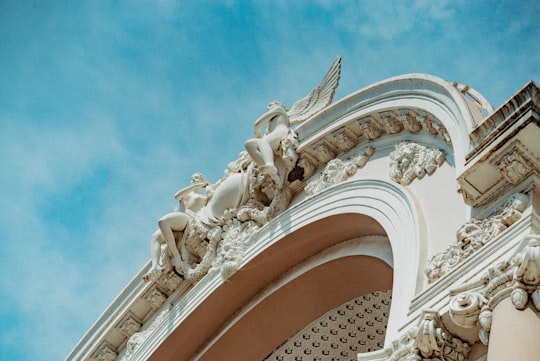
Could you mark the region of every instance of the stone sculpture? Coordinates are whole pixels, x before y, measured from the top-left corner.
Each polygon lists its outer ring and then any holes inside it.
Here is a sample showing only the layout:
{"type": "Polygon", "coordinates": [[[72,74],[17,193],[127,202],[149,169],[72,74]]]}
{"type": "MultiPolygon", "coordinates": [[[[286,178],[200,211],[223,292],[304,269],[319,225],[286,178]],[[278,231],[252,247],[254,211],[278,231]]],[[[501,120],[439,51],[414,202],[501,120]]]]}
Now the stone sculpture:
{"type": "Polygon", "coordinates": [[[339,82],[341,57],[337,57],[319,86],[315,87],[307,96],[294,104],[291,110],[287,111],[284,105],[276,101],[270,103],[267,111],[255,123],[254,137],[245,142],[246,152],[241,152],[237,160],[229,164],[223,178],[214,185],[210,185],[202,175],[197,173],[191,179],[191,185],[177,192],[176,198],[180,203],[180,210],[165,215],[158,222],[159,230],[154,233],[151,239],[152,266],[144,278],[145,282],[155,281],[165,272],[169,272],[173,268],[186,279],[195,283],[211,269],[219,269],[223,278],[227,278],[234,273],[240,264],[243,245],[252,233],[287,208],[293,192],[286,184],[288,174],[296,165],[298,158],[295,150],[298,144],[295,131],[291,127],[306,120],[330,104],[339,82]]]}
{"type": "Polygon", "coordinates": [[[529,202],[529,198],[526,194],[520,193],[516,193],[509,198],[502,206],[498,208],[489,216],[483,219],[479,219],[471,218],[457,230],[456,239],[456,243],[451,245],[444,251],[433,256],[427,263],[424,272],[429,283],[432,283],[445,275],[468,258],[475,252],[496,237],[521,218],[523,212],[529,202]]]}
{"type": "Polygon", "coordinates": [[[274,162],[276,155],[280,154],[284,160],[288,160],[290,165],[294,165],[298,158],[294,150],[295,136],[294,131],[289,128],[303,122],[330,104],[339,82],[341,58],[338,56],[323,79],[320,85],[316,87],[305,97],[295,103],[289,112],[279,100],[270,102],[265,113],[255,122],[254,137],[245,142],[245,147],[251,157],[260,168],[262,173],[269,174],[276,183],[281,183],[283,179],[278,176],[278,167],[274,162]],[[266,125],[266,131],[263,135],[262,130],[266,125]]]}

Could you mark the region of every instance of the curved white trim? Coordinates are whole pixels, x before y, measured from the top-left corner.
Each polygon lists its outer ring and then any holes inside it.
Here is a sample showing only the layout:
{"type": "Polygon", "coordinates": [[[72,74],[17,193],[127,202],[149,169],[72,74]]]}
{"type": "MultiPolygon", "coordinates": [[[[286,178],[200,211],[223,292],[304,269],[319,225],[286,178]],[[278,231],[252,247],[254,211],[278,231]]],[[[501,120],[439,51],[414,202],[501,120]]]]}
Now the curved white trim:
{"type": "MultiPolygon", "coordinates": [[[[390,241],[386,236],[374,235],[369,235],[356,238],[336,244],[313,256],[285,273],[277,280],[269,285],[239,311],[228,323],[198,354],[194,359],[198,359],[209,349],[214,345],[217,340],[228,332],[236,323],[253,310],[262,302],[283,287],[316,268],[322,265],[344,257],[364,256],[373,257],[381,260],[393,268],[393,259],[390,241]]],[[[385,337],[385,341],[392,342],[392,338],[385,337]]]]}
{"type": "MultiPolygon", "coordinates": [[[[382,180],[372,179],[365,179],[338,184],[292,207],[275,218],[256,233],[247,246],[240,271],[267,249],[280,242],[286,236],[312,223],[335,215],[356,214],[368,216],[378,223],[384,230],[391,244],[394,268],[392,298],[400,301],[392,303],[387,327],[386,342],[398,338],[398,327],[407,323],[409,306],[423,280],[423,267],[422,250],[425,241],[421,235],[425,233],[421,228],[416,208],[412,199],[403,187],[382,180]]],[[[185,293],[175,302],[170,304],[169,315],[157,325],[142,347],[136,350],[133,357],[147,360],[157,349],[203,302],[212,298],[214,293],[227,282],[222,280],[218,272],[213,272],[206,276],[185,293]]]]}
{"type": "Polygon", "coordinates": [[[424,74],[408,74],[390,78],[364,88],[344,98],[333,104],[301,126],[296,128],[302,148],[302,144],[309,144],[317,138],[336,130],[352,120],[361,118],[371,113],[400,108],[417,108],[432,114],[445,126],[452,141],[456,163],[456,170],[458,174],[462,171],[465,161],[465,157],[470,148],[469,134],[475,123],[472,115],[462,94],[450,83],[435,76],[424,74]]]}
{"type": "Polygon", "coordinates": [[[394,265],[393,298],[401,301],[392,305],[387,330],[387,340],[397,339],[399,326],[406,323],[409,306],[416,293],[421,289],[423,281],[423,250],[425,241],[423,238],[416,206],[406,190],[402,187],[382,180],[372,179],[363,179],[339,184],[324,191],[300,203],[281,214],[257,233],[252,239],[245,253],[243,265],[274,243],[278,242],[281,238],[309,224],[333,215],[349,213],[363,214],[372,218],[383,227],[391,243],[394,265]]]}

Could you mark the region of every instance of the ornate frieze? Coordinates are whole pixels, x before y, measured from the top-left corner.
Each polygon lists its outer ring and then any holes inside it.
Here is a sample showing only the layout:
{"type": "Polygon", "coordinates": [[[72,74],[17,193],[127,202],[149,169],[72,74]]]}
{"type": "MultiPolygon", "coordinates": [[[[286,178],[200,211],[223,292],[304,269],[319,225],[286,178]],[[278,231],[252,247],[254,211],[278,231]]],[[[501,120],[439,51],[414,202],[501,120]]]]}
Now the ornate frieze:
{"type": "Polygon", "coordinates": [[[540,295],[540,235],[529,235],[525,238],[526,244],[522,250],[509,260],[501,262],[492,267],[477,280],[457,288],[450,290],[451,299],[449,304],[451,320],[458,325],[465,328],[479,327],[479,338],[484,344],[488,344],[492,320],[492,313],[498,303],[509,296],[517,310],[524,309],[530,297],[538,312],[540,309],[539,299],[540,295]]]}
{"type": "Polygon", "coordinates": [[[313,153],[319,162],[324,164],[335,158],[337,153],[333,150],[329,143],[324,141],[321,141],[313,146],[313,153]]]}
{"type": "Polygon", "coordinates": [[[360,119],[358,124],[364,136],[369,140],[373,140],[379,138],[383,133],[383,128],[381,124],[377,120],[370,116],[360,119]]]}
{"type": "Polygon", "coordinates": [[[103,342],[98,348],[96,352],[94,353],[93,358],[94,361],[115,361],[118,355],[117,351],[110,345],[106,342],[103,342]]]}
{"type": "Polygon", "coordinates": [[[344,153],[350,150],[355,147],[356,143],[356,138],[353,132],[346,128],[342,128],[332,134],[333,144],[338,148],[340,153],[344,153]]]}
{"type": "Polygon", "coordinates": [[[156,283],[169,293],[169,294],[173,292],[182,284],[183,280],[183,278],[173,271],[167,271],[169,272],[164,272],[156,279],[156,283]]]}
{"type": "Polygon", "coordinates": [[[154,309],[159,309],[165,302],[167,298],[167,295],[160,290],[159,289],[159,288],[154,285],[149,289],[143,297],[143,301],[144,300],[154,309]]]}
{"type": "Polygon", "coordinates": [[[399,114],[397,119],[402,123],[405,129],[412,133],[416,133],[422,130],[422,124],[414,114],[413,112],[412,112],[408,109],[400,109],[399,114]]]}
{"type": "Polygon", "coordinates": [[[129,338],[130,337],[141,329],[142,325],[141,321],[132,313],[130,311],[122,320],[118,325],[116,328],[123,334],[127,337],[129,338]]]}
{"type": "Polygon", "coordinates": [[[379,113],[380,121],[381,124],[386,133],[391,134],[395,134],[400,132],[403,130],[404,126],[400,120],[396,117],[394,113],[390,111],[385,111],[387,112],[383,112],[379,113]]]}
{"type": "Polygon", "coordinates": [[[445,275],[466,259],[470,257],[474,252],[496,237],[521,218],[522,213],[529,203],[529,197],[521,193],[516,193],[492,214],[488,217],[484,219],[471,219],[461,226],[458,230],[456,235],[457,243],[450,246],[444,251],[435,255],[428,261],[424,271],[429,283],[433,282],[445,275]]]}
{"type": "MultiPolygon", "coordinates": [[[[304,170],[302,180],[307,180],[319,169],[335,158],[359,145],[381,138],[386,134],[391,135],[407,131],[411,133],[417,133],[423,130],[431,136],[440,138],[451,146],[451,141],[448,133],[443,124],[430,113],[415,108],[399,108],[401,109],[388,110],[370,114],[361,117],[348,123],[344,126],[311,144],[304,146],[298,154],[297,166],[304,170]]],[[[419,173],[429,174],[426,169],[421,170],[418,168],[419,173]]],[[[428,169],[432,169],[432,165],[427,165],[428,169]]],[[[302,191],[299,187],[295,191],[302,191]]]]}
{"type": "Polygon", "coordinates": [[[517,184],[531,172],[534,168],[534,163],[526,157],[527,150],[523,149],[524,147],[520,142],[516,141],[513,146],[504,153],[501,158],[495,161],[496,166],[506,179],[512,184],[517,184]]]}
{"type": "Polygon", "coordinates": [[[432,174],[445,160],[445,153],[439,149],[435,149],[411,142],[406,141],[396,145],[395,149],[390,155],[390,178],[394,181],[403,185],[408,185],[416,178],[421,179],[426,175],[432,174]]]}
{"type": "Polygon", "coordinates": [[[331,160],[321,172],[321,173],[311,178],[304,189],[307,195],[312,196],[331,186],[345,181],[355,174],[359,168],[362,168],[367,162],[370,156],[374,154],[375,150],[373,147],[368,147],[355,156],[346,160],[338,158],[331,160]]]}
{"type": "Polygon", "coordinates": [[[169,309],[165,308],[152,320],[145,330],[132,334],[129,338],[124,349],[117,359],[119,361],[129,361],[132,357],[135,352],[146,340],[153,331],[168,317],[169,313],[169,309]]]}

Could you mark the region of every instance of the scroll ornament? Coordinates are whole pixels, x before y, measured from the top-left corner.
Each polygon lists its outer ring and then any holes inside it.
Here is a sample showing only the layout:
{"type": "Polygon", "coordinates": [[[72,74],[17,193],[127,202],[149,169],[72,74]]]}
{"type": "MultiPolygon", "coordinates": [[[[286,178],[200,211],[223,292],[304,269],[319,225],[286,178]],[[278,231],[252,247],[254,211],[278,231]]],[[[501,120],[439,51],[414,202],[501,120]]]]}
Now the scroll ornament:
{"type": "Polygon", "coordinates": [[[432,310],[424,310],[417,325],[400,337],[400,339],[392,342],[392,352],[388,360],[393,361],[466,361],[471,348],[468,343],[458,338],[451,335],[449,331],[445,328],[437,312],[432,310]]]}
{"type": "Polygon", "coordinates": [[[488,345],[492,319],[492,312],[498,303],[509,296],[513,304],[518,310],[524,309],[530,299],[536,310],[540,311],[540,235],[528,235],[526,238],[527,244],[518,254],[509,261],[502,262],[491,268],[475,282],[450,291],[451,298],[450,303],[450,315],[453,322],[462,327],[467,328],[479,327],[479,338],[484,344],[488,345]]]}

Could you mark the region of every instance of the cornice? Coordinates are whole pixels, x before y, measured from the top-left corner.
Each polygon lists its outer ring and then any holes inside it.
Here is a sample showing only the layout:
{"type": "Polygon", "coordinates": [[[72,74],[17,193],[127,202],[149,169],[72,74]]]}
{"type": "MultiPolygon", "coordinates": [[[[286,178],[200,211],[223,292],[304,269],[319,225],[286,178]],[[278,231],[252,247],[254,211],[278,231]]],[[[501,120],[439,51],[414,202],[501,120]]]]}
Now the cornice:
{"type": "Polygon", "coordinates": [[[468,153],[465,168],[458,176],[459,190],[467,204],[476,207],[481,207],[511,191],[521,184],[532,183],[539,186],[540,152],[540,97],[540,91],[534,82],[530,82],[482,123],[470,133],[472,149],[468,153]]]}

